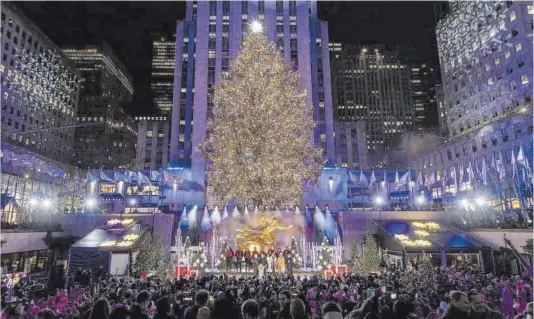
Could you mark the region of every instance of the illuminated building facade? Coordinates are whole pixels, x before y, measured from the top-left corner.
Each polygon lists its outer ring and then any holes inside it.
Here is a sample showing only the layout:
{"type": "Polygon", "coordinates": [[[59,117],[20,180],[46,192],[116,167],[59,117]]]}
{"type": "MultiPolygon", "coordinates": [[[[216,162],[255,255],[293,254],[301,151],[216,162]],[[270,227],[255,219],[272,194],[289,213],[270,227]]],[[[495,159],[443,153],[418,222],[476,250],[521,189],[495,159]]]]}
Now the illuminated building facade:
{"type": "MultiPolygon", "coordinates": [[[[440,120],[445,121],[449,138],[443,145],[423,153],[412,161],[415,169],[423,171],[433,198],[440,200],[448,196],[468,197],[470,191],[474,189],[491,197],[494,208],[501,211],[528,207],[532,196],[531,184],[513,174],[512,158],[517,156],[521,147],[532,168],[532,55],[533,4],[529,2],[496,1],[492,2],[450,2],[450,13],[438,22],[437,37],[443,85],[443,106],[439,108],[440,120]]],[[[524,168],[518,164],[519,176],[524,168]]]]}
{"type": "Polygon", "coordinates": [[[2,59],[0,67],[1,75],[1,84],[2,132],[3,140],[24,147],[58,161],[63,162],[70,162],[73,150],[75,118],[78,106],[79,77],[73,64],[67,60],[56,45],[32,22],[19,10],[13,5],[9,3],[2,3],[1,24],[1,51],[2,59]],[[42,66],[37,67],[34,62],[39,59],[44,59],[54,65],[54,69],[42,66]]]}
{"type": "Polygon", "coordinates": [[[151,89],[152,89],[154,105],[164,114],[170,114],[173,100],[173,88],[175,63],[176,39],[172,38],[159,37],[153,43],[152,65],[151,72],[151,89]]]}
{"type": "Polygon", "coordinates": [[[128,73],[123,65],[113,54],[110,47],[106,44],[96,46],[87,46],[80,48],[66,48],[62,51],[75,63],[84,80],[80,92],[80,104],[77,116],[77,123],[86,125],[76,128],[75,140],[74,164],[83,168],[99,168],[103,167],[110,168],[131,164],[135,158],[135,147],[137,131],[134,120],[131,116],[125,113],[124,109],[132,101],[133,91],[132,77],[128,73]]]}
{"type": "Polygon", "coordinates": [[[436,85],[440,82],[439,75],[439,68],[434,66],[429,66],[423,63],[424,64],[414,65],[411,68],[411,79],[412,95],[414,106],[414,111],[415,115],[414,120],[417,129],[432,127],[437,127],[439,124],[438,113],[436,99],[436,85]]]}
{"type": "Polygon", "coordinates": [[[137,125],[136,162],[136,169],[159,169],[168,165],[169,151],[170,123],[166,116],[139,116],[135,118],[137,125]]]}
{"type": "Polygon", "coordinates": [[[367,156],[367,148],[366,137],[365,122],[360,120],[353,122],[342,122],[336,121],[334,125],[335,133],[336,159],[336,165],[343,167],[347,167],[356,169],[367,168],[369,167],[367,156]]]}
{"type": "Polygon", "coordinates": [[[172,163],[180,159],[191,160],[193,175],[197,182],[204,184],[205,162],[204,157],[196,150],[210,132],[209,120],[212,115],[213,97],[214,87],[219,84],[221,72],[228,71],[229,62],[239,54],[243,38],[250,32],[251,21],[259,20],[263,25],[263,31],[268,39],[276,43],[283,55],[286,63],[291,64],[300,72],[301,88],[307,92],[306,104],[314,108],[314,117],[318,124],[313,133],[313,141],[318,147],[322,147],[328,159],[334,162],[335,154],[331,97],[330,68],[328,49],[328,23],[317,18],[317,1],[189,1],[186,5],[186,20],[177,22],[176,39],[176,56],[181,58],[176,59],[171,127],[171,141],[170,158],[172,163]]]}
{"type": "Polygon", "coordinates": [[[335,120],[343,122],[364,121],[366,126],[367,148],[369,152],[380,151],[384,148],[384,144],[392,136],[410,130],[414,124],[414,113],[410,82],[410,69],[405,65],[401,63],[396,53],[387,51],[381,46],[374,47],[355,45],[342,45],[338,43],[330,43],[334,114],[335,120]]]}

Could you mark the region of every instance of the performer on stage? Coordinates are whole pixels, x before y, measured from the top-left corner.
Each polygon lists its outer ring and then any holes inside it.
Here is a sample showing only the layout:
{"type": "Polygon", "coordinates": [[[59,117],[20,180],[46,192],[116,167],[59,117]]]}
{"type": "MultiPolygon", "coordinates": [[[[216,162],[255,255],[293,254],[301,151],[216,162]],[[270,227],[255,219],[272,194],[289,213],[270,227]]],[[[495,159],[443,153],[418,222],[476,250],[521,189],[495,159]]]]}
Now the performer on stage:
{"type": "Polygon", "coordinates": [[[243,251],[240,249],[242,248],[238,246],[237,250],[236,250],[235,254],[237,258],[236,257],[235,267],[236,271],[242,272],[242,263],[243,251]]]}
{"type": "Polygon", "coordinates": [[[282,254],[280,254],[277,261],[278,263],[278,272],[280,273],[284,273],[285,271],[285,260],[282,254]]]}
{"type": "Polygon", "coordinates": [[[273,265],[273,260],[275,257],[275,256],[270,254],[266,256],[267,266],[267,273],[272,273],[274,272],[273,265]]]}
{"type": "Polygon", "coordinates": [[[249,248],[247,248],[245,255],[246,259],[245,257],[246,263],[246,267],[245,271],[250,271],[252,264],[252,254],[249,248]]]}
{"type": "Polygon", "coordinates": [[[234,253],[231,247],[229,245],[226,251],[226,259],[227,271],[230,271],[231,269],[232,260],[234,255],[234,253]]]}

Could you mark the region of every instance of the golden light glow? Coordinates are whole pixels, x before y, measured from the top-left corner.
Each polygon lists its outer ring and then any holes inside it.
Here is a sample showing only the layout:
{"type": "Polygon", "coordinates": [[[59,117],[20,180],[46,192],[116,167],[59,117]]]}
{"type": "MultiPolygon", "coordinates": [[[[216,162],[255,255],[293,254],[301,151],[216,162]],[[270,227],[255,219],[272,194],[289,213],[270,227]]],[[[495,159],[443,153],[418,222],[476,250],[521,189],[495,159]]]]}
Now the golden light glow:
{"type": "Polygon", "coordinates": [[[111,219],[113,220],[109,220],[107,223],[108,226],[111,226],[116,225],[122,222],[118,219],[111,219]]]}
{"type": "Polygon", "coordinates": [[[134,221],[134,219],[130,219],[132,218],[129,219],[125,219],[121,220],[121,224],[125,226],[126,226],[133,223],[134,221]]]}
{"type": "Polygon", "coordinates": [[[133,243],[133,241],[122,241],[118,243],[117,246],[122,247],[131,246],[133,243]]]}
{"type": "Polygon", "coordinates": [[[408,236],[404,235],[400,235],[398,234],[393,236],[400,241],[404,246],[415,247],[427,247],[432,245],[429,241],[425,240],[418,239],[416,240],[411,240],[408,236]]]}
{"type": "Polygon", "coordinates": [[[426,237],[430,235],[429,234],[427,231],[421,230],[415,230],[414,232],[416,236],[422,237],[426,237]]]}
{"type": "Polygon", "coordinates": [[[225,200],[234,199],[244,204],[249,203],[260,205],[293,205],[299,202],[306,182],[315,183],[323,163],[322,149],[314,147],[312,137],[313,130],[316,124],[313,119],[313,106],[304,104],[306,93],[300,90],[298,73],[285,63],[275,44],[270,42],[261,32],[250,34],[244,41],[242,52],[235,60],[230,62],[230,74],[223,74],[220,87],[216,88],[214,94],[213,120],[211,133],[198,150],[203,153],[209,163],[207,168],[208,182],[217,196],[225,200]]]}
{"type": "Polygon", "coordinates": [[[421,229],[434,230],[438,230],[440,229],[440,225],[434,222],[425,222],[427,223],[419,222],[413,222],[412,225],[413,227],[421,229]]]}
{"type": "Polygon", "coordinates": [[[276,232],[291,229],[293,225],[285,226],[278,225],[278,220],[274,218],[270,220],[265,219],[265,213],[262,213],[260,221],[255,225],[251,223],[246,224],[244,229],[236,229],[237,234],[235,238],[238,246],[251,249],[252,251],[255,246],[259,252],[262,248],[265,249],[276,246],[276,232]]]}
{"type": "Polygon", "coordinates": [[[117,242],[112,240],[113,241],[105,241],[99,244],[99,246],[105,246],[103,247],[111,246],[115,246],[117,242]]]}
{"type": "Polygon", "coordinates": [[[134,241],[139,238],[139,235],[135,234],[128,234],[123,237],[124,242],[125,241],[134,241]]]}

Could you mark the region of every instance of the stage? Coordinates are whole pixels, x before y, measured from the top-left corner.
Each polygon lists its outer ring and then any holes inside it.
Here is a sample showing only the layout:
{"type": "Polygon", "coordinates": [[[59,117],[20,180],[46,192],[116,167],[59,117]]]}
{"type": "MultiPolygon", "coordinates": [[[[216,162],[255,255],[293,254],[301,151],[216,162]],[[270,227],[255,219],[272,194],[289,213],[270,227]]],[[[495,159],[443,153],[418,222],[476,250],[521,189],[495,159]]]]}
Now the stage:
{"type": "MultiPolygon", "coordinates": [[[[206,275],[225,276],[238,278],[256,276],[258,272],[252,271],[228,271],[216,269],[207,269],[201,274],[191,266],[176,266],[176,278],[188,278],[194,275],[206,275]]],[[[324,278],[328,278],[334,275],[338,275],[343,277],[344,273],[352,271],[351,267],[345,265],[335,266],[332,265],[330,271],[320,271],[309,268],[294,270],[292,274],[295,277],[308,278],[308,279],[314,276],[319,275],[324,278]]],[[[272,277],[287,276],[288,272],[278,272],[274,273],[264,273],[263,277],[272,277]]]]}

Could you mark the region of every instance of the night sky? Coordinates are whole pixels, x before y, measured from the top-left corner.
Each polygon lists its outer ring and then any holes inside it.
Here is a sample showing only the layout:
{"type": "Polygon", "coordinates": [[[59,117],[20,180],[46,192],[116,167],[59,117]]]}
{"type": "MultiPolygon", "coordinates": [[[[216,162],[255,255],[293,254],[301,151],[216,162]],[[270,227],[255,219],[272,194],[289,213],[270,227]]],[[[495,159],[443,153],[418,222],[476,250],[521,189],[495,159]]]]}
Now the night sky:
{"type": "MultiPolygon", "coordinates": [[[[175,27],[175,21],[185,17],[185,3],[176,1],[162,2],[18,2],[14,3],[57,45],[80,44],[97,44],[104,40],[111,45],[119,59],[123,62],[134,77],[135,94],[133,106],[128,112],[132,114],[149,114],[154,109],[150,93],[150,65],[152,49],[152,41],[157,34],[172,34],[175,27]]],[[[415,50],[410,52],[414,60],[437,65],[438,61],[435,39],[435,20],[433,10],[434,2],[320,2],[321,17],[328,17],[330,41],[346,43],[386,44],[392,47],[407,44],[415,46],[415,50]]]]}

